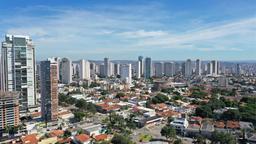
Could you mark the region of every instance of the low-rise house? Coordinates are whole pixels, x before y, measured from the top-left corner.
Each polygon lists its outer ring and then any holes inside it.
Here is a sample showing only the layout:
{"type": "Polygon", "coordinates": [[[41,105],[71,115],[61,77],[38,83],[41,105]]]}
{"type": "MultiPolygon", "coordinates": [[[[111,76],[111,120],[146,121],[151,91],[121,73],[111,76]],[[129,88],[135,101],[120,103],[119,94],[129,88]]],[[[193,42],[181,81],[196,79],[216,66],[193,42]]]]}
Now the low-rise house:
{"type": "Polygon", "coordinates": [[[64,131],[62,130],[52,130],[49,134],[50,137],[60,137],[64,135],[64,131]]]}
{"type": "Polygon", "coordinates": [[[240,125],[238,121],[227,121],[226,124],[226,128],[229,129],[233,130],[240,129],[240,125]]]}
{"type": "Polygon", "coordinates": [[[135,122],[137,122],[139,127],[149,126],[157,124],[162,122],[163,121],[163,117],[158,116],[155,116],[151,117],[146,117],[145,119],[145,117],[135,120],[135,122]]]}
{"type": "Polygon", "coordinates": [[[102,130],[102,125],[100,124],[96,124],[98,125],[91,125],[87,127],[83,128],[84,132],[88,135],[91,136],[96,135],[100,135],[102,130]]]}
{"type": "Polygon", "coordinates": [[[185,130],[185,135],[191,137],[195,137],[199,135],[200,135],[200,130],[201,126],[198,124],[189,124],[187,128],[185,130]]]}
{"type": "Polygon", "coordinates": [[[37,143],[39,144],[55,144],[58,140],[59,139],[55,136],[56,137],[51,137],[42,139],[37,143]]]}
{"type": "Polygon", "coordinates": [[[111,139],[113,137],[110,135],[105,134],[102,134],[94,136],[94,138],[96,142],[107,141],[111,139]]]}
{"type": "Polygon", "coordinates": [[[249,122],[240,121],[239,123],[240,127],[240,129],[245,130],[253,130],[254,128],[253,123],[249,122]]]}
{"type": "Polygon", "coordinates": [[[23,137],[21,137],[21,140],[23,144],[38,144],[39,138],[38,139],[37,134],[31,134],[27,135],[23,137]]]}
{"type": "Polygon", "coordinates": [[[90,136],[85,134],[81,134],[76,136],[73,138],[73,143],[78,144],[89,144],[91,140],[90,136]]]}
{"type": "Polygon", "coordinates": [[[189,124],[187,119],[185,118],[176,118],[169,124],[172,126],[179,132],[184,132],[186,128],[187,128],[189,124]]]}
{"type": "Polygon", "coordinates": [[[201,134],[204,136],[208,138],[211,138],[211,136],[214,131],[214,126],[212,121],[210,120],[205,120],[202,122],[201,129],[201,134]]]}

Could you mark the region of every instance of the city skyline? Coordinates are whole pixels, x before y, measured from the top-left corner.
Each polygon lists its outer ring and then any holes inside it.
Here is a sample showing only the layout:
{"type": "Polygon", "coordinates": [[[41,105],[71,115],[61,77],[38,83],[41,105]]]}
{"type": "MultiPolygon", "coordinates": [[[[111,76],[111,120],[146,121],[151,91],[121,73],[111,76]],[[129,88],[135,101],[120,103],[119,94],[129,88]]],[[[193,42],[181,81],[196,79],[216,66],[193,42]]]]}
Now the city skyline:
{"type": "Polygon", "coordinates": [[[109,57],[112,60],[123,59],[134,60],[140,55],[146,57],[150,57],[154,60],[180,60],[193,59],[210,60],[214,59],[227,61],[236,60],[255,60],[255,56],[256,34],[255,30],[256,24],[254,1],[203,1],[190,2],[178,1],[136,1],[134,0],[127,2],[110,1],[106,2],[100,0],[96,1],[72,2],[65,2],[39,1],[30,1],[20,3],[5,1],[1,2],[0,11],[1,15],[0,32],[1,37],[7,34],[29,35],[34,41],[36,49],[36,60],[40,61],[52,56],[67,57],[76,60],[82,59],[93,60],[101,60],[105,57],[109,57]]]}

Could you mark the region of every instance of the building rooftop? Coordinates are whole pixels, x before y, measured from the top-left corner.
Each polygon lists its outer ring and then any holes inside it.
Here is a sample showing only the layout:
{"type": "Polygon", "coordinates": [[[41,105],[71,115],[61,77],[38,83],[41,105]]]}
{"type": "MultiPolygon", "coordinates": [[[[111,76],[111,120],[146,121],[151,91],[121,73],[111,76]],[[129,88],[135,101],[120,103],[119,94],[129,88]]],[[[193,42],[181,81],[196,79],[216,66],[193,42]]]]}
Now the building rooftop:
{"type": "Polygon", "coordinates": [[[86,142],[90,140],[90,136],[85,134],[81,134],[76,136],[75,135],[75,139],[83,143],[84,142],[86,142]]]}

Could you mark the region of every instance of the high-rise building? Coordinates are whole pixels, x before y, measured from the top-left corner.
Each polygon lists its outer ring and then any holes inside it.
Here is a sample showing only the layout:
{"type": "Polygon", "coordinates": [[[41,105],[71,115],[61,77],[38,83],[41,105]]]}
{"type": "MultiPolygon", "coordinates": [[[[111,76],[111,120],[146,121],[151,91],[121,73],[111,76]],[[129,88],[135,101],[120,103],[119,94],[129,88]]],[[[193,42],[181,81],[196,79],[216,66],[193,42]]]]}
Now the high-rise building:
{"type": "Polygon", "coordinates": [[[212,75],[213,69],[212,71],[213,67],[213,66],[211,62],[210,61],[207,65],[207,73],[208,75],[212,75]]]}
{"type": "Polygon", "coordinates": [[[120,75],[120,64],[116,63],[114,65],[114,74],[115,76],[120,75]]]}
{"type": "Polygon", "coordinates": [[[20,119],[19,118],[19,97],[20,93],[18,92],[14,92],[0,91],[0,131],[6,128],[6,126],[18,126],[19,124],[20,119]]]}
{"type": "MultiPolygon", "coordinates": [[[[73,68],[72,67],[72,61],[68,58],[62,58],[61,62],[60,66],[61,64],[61,82],[65,84],[70,84],[72,81],[73,68]]],[[[58,67],[58,64],[57,65],[58,67]]],[[[58,74],[57,75],[58,77],[58,74]]]]}
{"type": "Polygon", "coordinates": [[[163,63],[162,62],[158,62],[154,64],[155,66],[155,76],[158,77],[162,77],[163,75],[163,63]]]}
{"type": "Polygon", "coordinates": [[[192,76],[192,62],[189,58],[185,63],[185,77],[189,77],[192,76]]]}
{"type": "Polygon", "coordinates": [[[31,39],[27,36],[13,35],[6,35],[5,40],[2,44],[1,59],[2,64],[1,65],[1,90],[6,91],[15,91],[20,92],[20,112],[21,114],[25,114],[30,106],[32,106],[36,105],[36,95],[35,72],[35,61],[34,46],[31,39]]]}
{"type": "Polygon", "coordinates": [[[143,56],[139,56],[138,59],[139,62],[140,60],[140,75],[141,77],[144,73],[144,69],[143,60],[143,56]]]}
{"type": "Polygon", "coordinates": [[[48,58],[47,60],[56,62],[58,67],[57,66],[57,70],[58,74],[57,73],[58,77],[58,80],[61,81],[62,70],[61,65],[61,58],[59,57],[50,57],[52,58],[48,58]]]}
{"type": "Polygon", "coordinates": [[[200,59],[197,59],[196,61],[196,65],[195,74],[198,76],[202,75],[201,74],[201,63],[200,59]]]}
{"type": "Polygon", "coordinates": [[[102,77],[106,76],[105,75],[105,65],[103,64],[102,63],[99,67],[99,75],[102,77]]]}
{"type": "Polygon", "coordinates": [[[112,76],[114,75],[114,63],[110,62],[109,69],[109,75],[112,76]]]}
{"type": "Polygon", "coordinates": [[[120,67],[120,71],[121,79],[122,81],[128,84],[131,84],[132,82],[132,75],[131,64],[122,64],[120,67]]]}
{"type": "Polygon", "coordinates": [[[165,76],[171,77],[174,76],[175,72],[175,64],[172,62],[165,62],[164,65],[164,72],[165,76]]]}
{"type": "Polygon", "coordinates": [[[235,73],[238,77],[241,73],[241,68],[240,64],[236,64],[236,68],[235,66],[236,70],[235,73]]]}
{"type": "Polygon", "coordinates": [[[148,79],[152,77],[152,62],[150,57],[146,57],[148,58],[145,58],[145,65],[144,76],[147,80],[148,79]]]}
{"type": "Polygon", "coordinates": [[[46,122],[56,121],[58,116],[58,91],[57,68],[57,64],[56,62],[52,62],[47,60],[48,61],[41,61],[40,65],[41,69],[41,112],[43,120],[46,122]]]}
{"type": "Polygon", "coordinates": [[[138,79],[141,78],[141,61],[138,60],[136,64],[136,69],[135,67],[136,72],[136,76],[138,79]]]}
{"type": "Polygon", "coordinates": [[[219,62],[217,60],[213,60],[212,62],[211,60],[212,66],[212,75],[216,75],[215,76],[219,74],[219,62]]]}
{"type": "Polygon", "coordinates": [[[80,63],[80,73],[79,71],[80,77],[79,75],[80,79],[85,80],[83,79],[90,80],[90,62],[89,61],[81,60],[80,63]]]}
{"type": "Polygon", "coordinates": [[[110,75],[110,63],[109,58],[104,58],[104,75],[105,77],[109,77],[110,75]]]}

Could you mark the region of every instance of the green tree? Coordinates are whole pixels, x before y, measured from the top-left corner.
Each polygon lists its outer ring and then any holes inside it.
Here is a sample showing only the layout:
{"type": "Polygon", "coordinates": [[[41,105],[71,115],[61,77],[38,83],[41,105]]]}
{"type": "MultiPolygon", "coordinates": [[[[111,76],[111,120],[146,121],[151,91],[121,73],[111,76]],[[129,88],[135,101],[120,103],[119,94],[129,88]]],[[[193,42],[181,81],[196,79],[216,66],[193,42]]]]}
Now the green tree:
{"type": "Polygon", "coordinates": [[[114,136],[111,141],[113,144],[134,144],[130,139],[129,137],[123,135],[118,134],[114,135],[114,136]]]}
{"type": "Polygon", "coordinates": [[[176,138],[176,131],[173,127],[169,126],[164,126],[161,130],[161,132],[160,132],[162,136],[166,137],[166,139],[171,140],[171,141],[176,138]]]}
{"type": "Polygon", "coordinates": [[[195,141],[193,142],[196,144],[206,144],[206,140],[203,136],[199,135],[200,136],[197,136],[195,141]]]}
{"type": "Polygon", "coordinates": [[[87,115],[83,112],[77,111],[78,112],[74,112],[74,116],[75,120],[80,121],[87,115]]]}
{"type": "Polygon", "coordinates": [[[212,143],[215,144],[236,144],[236,140],[234,136],[231,134],[230,133],[218,132],[215,131],[212,136],[212,143]]]}
{"type": "Polygon", "coordinates": [[[116,94],[116,98],[120,98],[125,96],[125,93],[121,92],[116,94]]]}
{"type": "Polygon", "coordinates": [[[206,118],[210,118],[214,115],[213,114],[211,107],[210,107],[207,105],[202,105],[204,106],[200,106],[196,108],[195,114],[198,116],[200,116],[206,118]]]}
{"type": "Polygon", "coordinates": [[[222,119],[227,120],[240,120],[240,118],[241,116],[239,111],[237,110],[230,109],[230,110],[225,111],[222,115],[222,119]]]}
{"type": "Polygon", "coordinates": [[[71,132],[69,130],[65,130],[64,133],[64,138],[67,138],[71,136],[71,132]]]}
{"type": "Polygon", "coordinates": [[[174,144],[182,144],[182,140],[180,139],[176,139],[174,142],[174,144]]]}

